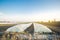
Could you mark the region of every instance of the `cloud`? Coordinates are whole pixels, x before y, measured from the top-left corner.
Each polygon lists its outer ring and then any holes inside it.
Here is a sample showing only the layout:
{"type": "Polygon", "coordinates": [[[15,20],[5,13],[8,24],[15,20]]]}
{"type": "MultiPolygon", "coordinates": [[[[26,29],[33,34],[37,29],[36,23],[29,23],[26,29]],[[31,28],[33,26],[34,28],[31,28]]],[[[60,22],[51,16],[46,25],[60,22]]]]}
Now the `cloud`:
{"type": "Polygon", "coordinates": [[[9,21],[22,21],[20,22],[26,21],[24,22],[29,21],[45,21],[55,19],[60,20],[60,11],[56,10],[58,11],[54,10],[53,11],[49,11],[39,12],[34,12],[31,14],[17,14],[11,15],[0,13],[1,17],[0,16],[0,20],[9,21]]]}
{"type": "Polygon", "coordinates": [[[0,16],[4,15],[2,14],[4,13],[0,12],[0,16]]]}

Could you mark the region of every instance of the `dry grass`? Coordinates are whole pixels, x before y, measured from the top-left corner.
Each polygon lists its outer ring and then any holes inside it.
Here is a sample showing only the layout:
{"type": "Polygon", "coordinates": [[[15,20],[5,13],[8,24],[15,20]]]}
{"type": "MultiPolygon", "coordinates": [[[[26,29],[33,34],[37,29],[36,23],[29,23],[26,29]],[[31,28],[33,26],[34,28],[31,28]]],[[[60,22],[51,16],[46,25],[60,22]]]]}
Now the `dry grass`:
{"type": "Polygon", "coordinates": [[[17,24],[0,24],[0,32],[3,31],[4,31],[10,27],[14,26],[15,25],[17,24]]]}
{"type": "Polygon", "coordinates": [[[0,24],[0,27],[7,26],[12,26],[16,24],[0,24]]]}

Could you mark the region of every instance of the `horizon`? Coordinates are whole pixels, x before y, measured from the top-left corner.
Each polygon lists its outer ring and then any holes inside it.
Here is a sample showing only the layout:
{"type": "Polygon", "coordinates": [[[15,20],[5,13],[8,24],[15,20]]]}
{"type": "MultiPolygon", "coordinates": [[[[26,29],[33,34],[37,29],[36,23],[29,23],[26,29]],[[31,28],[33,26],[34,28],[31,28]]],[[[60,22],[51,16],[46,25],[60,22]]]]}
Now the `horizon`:
{"type": "Polygon", "coordinates": [[[17,21],[26,22],[30,21],[28,22],[33,21],[31,22],[36,21],[46,21],[51,20],[51,21],[55,19],[56,21],[60,21],[60,1],[58,0],[0,0],[0,21],[17,21]]]}

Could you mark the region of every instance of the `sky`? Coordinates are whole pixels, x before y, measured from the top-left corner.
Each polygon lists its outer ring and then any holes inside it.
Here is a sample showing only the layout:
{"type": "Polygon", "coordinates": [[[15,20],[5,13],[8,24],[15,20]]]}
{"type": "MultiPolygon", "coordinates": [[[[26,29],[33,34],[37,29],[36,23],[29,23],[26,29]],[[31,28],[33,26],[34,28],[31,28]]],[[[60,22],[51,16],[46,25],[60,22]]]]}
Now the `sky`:
{"type": "Polygon", "coordinates": [[[46,21],[56,19],[58,21],[60,21],[60,0],[0,0],[0,21],[23,21],[21,22],[26,21],[46,21]]]}

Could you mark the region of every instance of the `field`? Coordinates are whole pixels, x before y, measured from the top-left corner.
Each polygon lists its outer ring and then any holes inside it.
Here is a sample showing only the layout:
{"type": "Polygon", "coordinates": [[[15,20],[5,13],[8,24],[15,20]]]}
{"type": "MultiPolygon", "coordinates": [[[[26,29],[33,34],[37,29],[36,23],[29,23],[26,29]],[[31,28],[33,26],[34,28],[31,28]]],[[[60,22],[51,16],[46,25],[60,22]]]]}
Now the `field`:
{"type": "Polygon", "coordinates": [[[60,21],[55,21],[57,22],[37,22],[44,25],[51,29],[53,31],[60,34],[60,21]]]}
{"type": "MultiPolygon", "coordinates": [[[[38,22],[36,23],[42,24],[48,27],[52,30],[58,32],[60,32],[59,29],[60,31],[60,21],[56,22],[38,22]]],[[[13,26],[17,24],[0,24],[0,32],[3,31],[4,31],[8,28],[13,26]]],[[[29,23],[28,21],[27,23],[29,23]]],[[[19,24],[20,24],[20,23],[19,22],[19,24]]]]}
{"type": "Polygon", "coordinates": [[[8,28],[17,24],[0,24],[0,32],[3,31],[4,31],[8,28]]]}
{"type": "Polygon", "coordinates": [[[1,24],[0,22],[0,32],[6,31],[7,28],[14,26],[18,24],[22,24],[26,23],[25,24],[30,22],[18,22],[20,23],[12,24],[1,24]]]}
{"type": "MultiPolygon", "coordinates": [[[[42,24],[46,26],[52,30],[54,32],[59,34],[57,35],[49,35],[45,34],[45,35],[49,37],[46,39],[50,39],[52,37],[53,40],[57,40],[56,39],[60,40],[60,22],[38,22],[36,23],[42,24]]],[[[13,26],[17,24],[0,24],[0,37],[1,38],[5,40],[6,39],[2,38],[3,33],[1,33],[2,32],[6,31],[7,29],[8,28],[13,26]]],[[[38,34],[41,36],[35,36],[38,37],[42,37],[43,40],[43,36],[44,34],[40,35],[42,34],[38,34]]],[[[22,39],[24,37],[23,35],[22,39]]],[[[19,22],[19,24],[20,24],[20,23],[19,22]]],[[[7,37],[7,39],[8,39],[8,38],[7,37]]],[[[20,40],[21,40],[21,39],[20,38],[20,40]]]]}

